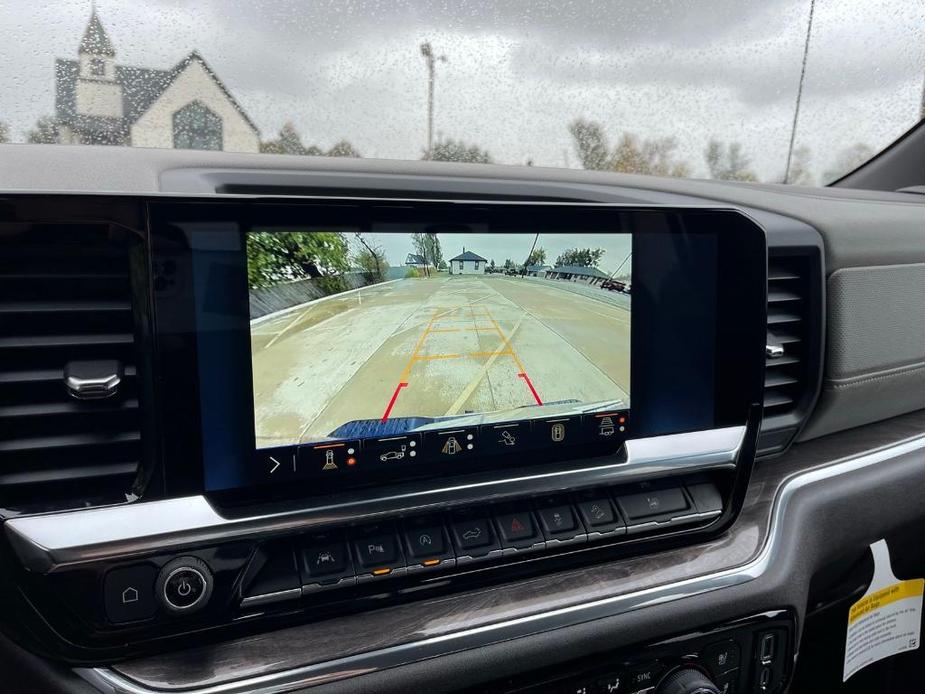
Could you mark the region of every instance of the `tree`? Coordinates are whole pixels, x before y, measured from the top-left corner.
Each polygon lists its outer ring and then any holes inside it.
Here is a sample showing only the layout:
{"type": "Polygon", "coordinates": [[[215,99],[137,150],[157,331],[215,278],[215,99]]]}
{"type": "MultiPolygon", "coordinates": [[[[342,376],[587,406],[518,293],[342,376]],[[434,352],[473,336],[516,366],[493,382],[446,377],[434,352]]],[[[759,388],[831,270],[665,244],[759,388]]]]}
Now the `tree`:
{"type": "Polygon", "coordinates": [[[255,232],[247,235],[247,263],[248,281],[251,288],[266,287],[288,281],[311,278],[334,280],[320,283],[326,291],[336,291],[343,285],[340,276],[349,269],[348,258],[348,246],[343,234],[336,232],[275,232],[255,232]]]}
{"type": "Polygon", "coordinates": [[[429,275],[429,267],[441,268],[444,264],[441,245],[436,233],[430,232],[415,232],[411,234],[413,246],[417,254],[423,257],[425,262],[425,274],[429,275]]]}
{"type": "Polygon", "coordinates": [[[610,168],[611,156],[607,139],[600,124],[582,119],[577,119],[569,125],[569,131],[573,138],[577,153],[584,169],[593,170],[606,170],[610,168]]]}
{"type": "Polygon", "coordinates": [[[529,255],[525,264],[528,266],[535,265],[544,265],[546,261],[546,250],[543,248],[535,248],[529,255]]]}
{"type": "Polygon", "coordinates": [[[677,140],[672,137],[641,139],[633,133],[623,132],[613,151],[610,150],[608,140],[601,125],[595,122],[579,119],[570,123],[569,130],[574,140],[576,150],[584,168],[594,170],[606,170],[629,173],[664,176],[686,177],[691,175],[691,167],[685,161],[676,159],[677,140]]]}
{"type": "Polygon", "coordinates": [[[300,136],[292,123],[288,120],[282,127],[278,134],[277,139],[260,143],[260,151],[264,153],[300,155],[305,153],[304,145],[302,145],[300,136]]]}
{"type": "Polygon", "coordinates": [[[825,171],[822,178],[824,183],[830,183],[849,173],[864,163],[872,158],[875,153],[872,147],[864,143],[858,142],[840,151],[835,160],[833,166],[825,171]]]}
{"type": "Polygon", "coordinates": [[[436,161],[491,164],[493,160],[489,152],[481,149],[475,145],[468,145],[461,140],[446,139],[438,141],[434,146],[431,154],[428,158],[426,151],[422,158],[436,161]]]}
{"type": "Polygon", "coordinates": [[[59,140],[59,134],[57,122],[52,116],[44,116],[39,118],[34,128],[26,133],[27,142],[34,144],[56,144],[59,140]]]}
{"type": "Polygon", "coordinates": [[[442,248],[438,237],[436,233],[429,232],[424,234],[425,253],[425,257],[435,268],[440,268],[443,264],[442,248]]]}
{"type": "Polygon", "coordinates": [[[811,151],[808,146],[803,145],[795,149],[791,158],[789,174],[786,176],[784,182],[789,184],[810,186],[814,184],[814,178],[810,169],[811,151]]]}
{"type": "Polygon", "coordinates": [[[674,159],[677,146],[677,139],[670,137],[640,140],[635,134],[624,132],[614,151],[610,165],[611,170],[621,172],[660,176],[687,177],[691,175],[691,167],[685,162],[674,159]]]}
{"type": "Polygon", "coordinates": [[[496,261],[492,258],[490,261],[489,266],[489,272],[494,272],[496,267],[495,262],[496,261]]]}
{"type": "Polygon", "coordinates": [[[515,265],[511,259],[507,258],[504,262],[503,267],[506,270],[512,269],[516,266],[515,265]]]}
{"type": "Polygon", "coordinates": [[[284,153],[291,154],[298,154],[300,155],[305,153],[305,148],[303,145],[299,134],[291,122],[286,122],[281,129],[279,135],[279,143],[284,153]]]}
{"type": "Polygon", "coordinates": [[[364,238],[361,232],[356,232],[355,236],[362,246],[362,248],[357,254],[354,261],[363,273],[368,284],[384,281],[389,268],[384,251],[380,245],[371,246],[364,238]]]}
{"type": "Polygon", "coordinates": [[[261,153],[340,157],[361,157],[360,153],[346,140],[341,140],[326,152],[316,145],[304,145],[298,132],[292,122],[287,121],[280,130],[276,139],[259,143],[261,153]]]}
{"type": "Polygon", "coordinates": [[[757,177],[750,168],[750,159],[743,153],[741,143],[735,142],[728,145],[711,138],[705,151],[705,157],[711,178],[723,180],[742,181],[757,181],[757,177]]]}
{"type": "Polygon", "coordinates": [[[341,140],[326,152],[326,156],[333,157],[342,157],[361,158],[361,155],[348,140],[341,140]]]}
{"type": "Polygon", "coordinates": [[[592,249],[588,248],[580,249],[574,248],[565,251],[559,255],[556,261],[556,266],[569,266],[592,267],[597,265],[605,253],[602,248],[592,249]]]}
{"type": "Polygon", "coordinates": [[[6,122],[0,121],[0,143],[8,143],[10,140],[10,127],[6,122]]]}
{"type": "Polygon", "coordinates": [[[301,137],[292,122],[287,121],[282,127],[276,140],[261,143],[260,147],[260,151],[266,153],[271,153],[297,155],[303,155],[307,153],[306,149],[301,141],[301,137]]]}

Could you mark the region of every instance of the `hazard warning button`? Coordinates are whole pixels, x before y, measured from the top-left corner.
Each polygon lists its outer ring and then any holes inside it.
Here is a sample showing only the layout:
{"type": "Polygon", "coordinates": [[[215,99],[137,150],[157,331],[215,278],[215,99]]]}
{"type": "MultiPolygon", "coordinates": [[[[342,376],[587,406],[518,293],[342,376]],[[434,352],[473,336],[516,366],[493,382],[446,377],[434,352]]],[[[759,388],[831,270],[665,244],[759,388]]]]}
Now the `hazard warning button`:
{"type": "Polygon", "coordinates": [[[497,514],[496,520],[503,546],[519,546],[528,545],[539,538],[538,530],[531,511],[526,509],[497,514]]]}

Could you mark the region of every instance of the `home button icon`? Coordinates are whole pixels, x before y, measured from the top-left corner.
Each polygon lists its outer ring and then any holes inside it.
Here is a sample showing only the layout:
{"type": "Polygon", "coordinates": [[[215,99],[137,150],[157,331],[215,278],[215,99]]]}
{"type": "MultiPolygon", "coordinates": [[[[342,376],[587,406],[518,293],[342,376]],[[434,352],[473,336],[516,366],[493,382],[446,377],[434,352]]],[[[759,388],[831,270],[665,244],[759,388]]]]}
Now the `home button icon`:
{"type": "Polygon", "coordinates": [[[157,609],[154,593],[157,570],[153,564],[135,564],[110,570],[106,575],[103,582],[103,606],[106,617],[113,625],[144,620],[153,617],[157,609]]]}

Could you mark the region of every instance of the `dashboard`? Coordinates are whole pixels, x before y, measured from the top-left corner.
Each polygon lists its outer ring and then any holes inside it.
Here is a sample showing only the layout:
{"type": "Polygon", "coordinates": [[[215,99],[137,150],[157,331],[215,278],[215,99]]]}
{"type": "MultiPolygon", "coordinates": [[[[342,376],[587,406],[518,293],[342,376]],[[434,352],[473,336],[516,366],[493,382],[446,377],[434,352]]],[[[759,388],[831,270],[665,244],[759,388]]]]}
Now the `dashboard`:
{"type": "MultiPolygon", "coordinates": [[[[3,289],[0,507],[3,515],[4,634],[12,647],[36,655],[71,686],[111,692],[202,691],[402,690],[412,682],[428,691],[487,691],[782,692],[800,682],[801,644],[817,622],[814,606],[836,581],[819,577],[841,565],[852,580],[868,544],[921,523],[910,487],[922,482],[921,348],[905,329],[923,310],[907,297],[921,279],[923,207],[902,194],[849,193],[586,173],[407,163],[324,162],[303,171],[286,158],[175,152],[100,151],[92,182],[64,166],[17,192],[0,171],[0,285],[3,289]],[[525,263],[542,246],[600,249],[604,273],[592,277],[577,263],[525,263]],[[344,239],[374,264],[337,270],[318,253],[344,239]],[[412,252],[415,240],[441,239],[445,259],[412,252]],[[397,270],[375,263],[381,248],[409,251],[397,270]],[[891,242],[874,243],[862,230],[875,218],[891,242]],[[311,252],[312,262],[272,260],[311,252]]],[[[39,158],[61,148],[23,148],[39,158]]]]}

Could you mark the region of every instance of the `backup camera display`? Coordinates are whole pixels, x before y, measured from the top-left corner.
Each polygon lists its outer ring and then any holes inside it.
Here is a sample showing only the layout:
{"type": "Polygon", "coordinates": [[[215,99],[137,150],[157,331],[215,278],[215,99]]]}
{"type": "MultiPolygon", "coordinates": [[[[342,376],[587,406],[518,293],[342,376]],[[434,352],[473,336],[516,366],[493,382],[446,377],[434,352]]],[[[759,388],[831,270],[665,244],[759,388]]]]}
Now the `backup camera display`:
{"type": "Polygon", "coordinates": [[[528,439],[539,445],[624,438],[630,402],[632,234],[530,234],[410,232],[396,228],[380,233],[308,228],[268,228],[249,231],[246,242],[256,445],[259,449],[300,446],[300,457],[321,470],[334,470],[364,462],[425,462],[427,458],[519,450],[528,439]]]}

